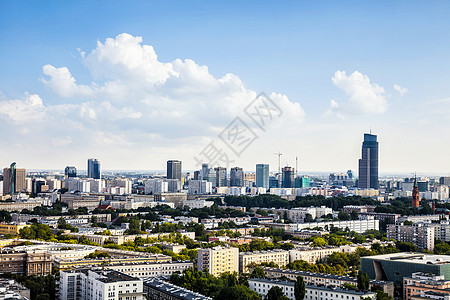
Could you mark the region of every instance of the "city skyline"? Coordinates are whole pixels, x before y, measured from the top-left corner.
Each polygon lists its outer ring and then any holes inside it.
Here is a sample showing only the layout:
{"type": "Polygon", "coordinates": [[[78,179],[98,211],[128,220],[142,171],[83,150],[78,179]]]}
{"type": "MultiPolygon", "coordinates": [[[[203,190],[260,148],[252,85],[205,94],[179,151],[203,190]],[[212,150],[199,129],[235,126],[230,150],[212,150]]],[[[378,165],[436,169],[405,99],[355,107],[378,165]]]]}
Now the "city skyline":
{"type": "Polygon", "coordinates": [[[295,166],[295,157],[299,156],[299,170],[303,172],[357,171],[362,133],[372,130],[381,142],[379,169],[381,174],[450,174],[450,162],[447,158],[450,102],[449,73],[444,71],[450,67],[449,42],[441,38],[450,26],[446,13],[450,4],[439,0],[432,7],[420,2],[342,3],[319,4],[254,2],[239,5],[237,12],[224,4],[207,5],[177,2],[173,5],[140,3],[128,6],[100,1],[94,4],[87,1],[76,7],[66,3],[34,3],[27,5],[20,1],[3,1],[0,5],[0,32],[7,47],[0,47],[0,119],[3,134],[0,143],[0,163],[7,167],[12,160],[30,169],[63,169],[67,164],[83,171],[86,157],[98,157],[107,170],[164,170],[166,161],[174,157],[182,161],[186,171],[199,169],[194,158],[211,142],[216,142],[234,161],[233,165],[252,171],[257,163],[268,163],[274,171],[278,159],[273,153],[282,152],[281,166],[295,166]],[[245,118],[244,108],[261,92],[265,92],[279,107],[282,115],[263,130],[244,119],[258,138],[237,156],[218,136],[236,117],[245,118]],[[63,11],[74,11],[73,16],[63,18],[63,11]],[[410,20],[422,19],[420,27],[410,20]],[[201,27],[197,21],[198,17],[204,21],[201,27]],[[99,14],[107,7],[108,14],[99,14]]]}

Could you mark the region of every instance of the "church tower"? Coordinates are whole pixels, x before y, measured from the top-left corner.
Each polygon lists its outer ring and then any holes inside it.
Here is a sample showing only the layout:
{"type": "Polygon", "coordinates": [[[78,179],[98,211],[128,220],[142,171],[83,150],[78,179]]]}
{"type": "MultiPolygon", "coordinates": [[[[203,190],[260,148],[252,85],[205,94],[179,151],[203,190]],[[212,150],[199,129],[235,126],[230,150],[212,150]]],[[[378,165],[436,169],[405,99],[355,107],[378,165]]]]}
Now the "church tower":
{"type": "Polygon", "coordinates": [[[420,203],[420,195],[419,190],[417,184],[416,177],[415,175],[414,185],[412,195],[412,207],[419,207],[420,203]]]}

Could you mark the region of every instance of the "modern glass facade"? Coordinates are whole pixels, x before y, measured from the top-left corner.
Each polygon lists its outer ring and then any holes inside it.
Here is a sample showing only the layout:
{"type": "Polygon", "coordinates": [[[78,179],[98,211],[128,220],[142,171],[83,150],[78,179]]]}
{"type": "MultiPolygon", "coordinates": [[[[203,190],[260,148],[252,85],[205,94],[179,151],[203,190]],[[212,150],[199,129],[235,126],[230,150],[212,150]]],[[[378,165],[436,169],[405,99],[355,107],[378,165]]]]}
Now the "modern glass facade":
{"type": "Polygon", "coordinates": [[[101,162],[98,160],[93,158],[89,158],[91,159],[88,159],[88,168],[87,177],[90,178],[97,179],[101,179],[101,162]]]}
{"type": "Polygon", "coordinates": [[[359,161],[359,172],[358,187],[364,189],[372,188],[377,189],[379,188],[378,175],[378,144],[376,135],[368,134],[364,134],[364,140],[362,146],[362,157],[359,161]]]}
{"type": "Polygon", "coordinates": [[[267,164],[257,164],[256,167],[256,187],[262,187],[268,189],[269,187],[269,165],[267,164]]]}
{"type": "Polygon", "coordinates": [[[167,161],[167,179],[177,179],[181,181],[182,169],[182,162],[177,160],[171,160],[167,161]]]}

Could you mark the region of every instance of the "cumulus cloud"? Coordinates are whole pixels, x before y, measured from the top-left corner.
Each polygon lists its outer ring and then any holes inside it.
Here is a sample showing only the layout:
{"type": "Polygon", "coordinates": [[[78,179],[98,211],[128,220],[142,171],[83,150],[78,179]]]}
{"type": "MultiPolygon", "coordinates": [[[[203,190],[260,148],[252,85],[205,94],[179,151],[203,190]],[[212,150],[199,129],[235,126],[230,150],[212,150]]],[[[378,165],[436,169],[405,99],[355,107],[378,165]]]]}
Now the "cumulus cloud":
{"type": "Polygon", "coordinates": [[[387,98],[384,88],[377,84],[371,82],[368,76],[357,71],[355,71],[348,76],[345,71],[336,71],[332,79],[333,84],[345,92],[345,94],[349,97],[347,101],[341,103],[333,102],[334,110],[338,109],[346,113],[359,114],[375,114],[384,113],[387,109],[388,105],[387,98]]]}
{"type": "Polygon", "coordinates": [[[408,91],[408,89],[400,86],[401,85],[395,84],[393,85],[393,89],[399,93],[401,95],[399,96],[404,96],[408,91]]]}
{"type": "MultiPolygon", "coordinates": [[[[168,145],[180,145],[184,141],[194,138],[200,143],[209,138],[214,138],[237,116],[245,117],[244,109],[260,93],[246,88],[239,76],[230,73],[218,78],[211,74],[207,66],[200,65],[190,59],[176,59],[170,62],[160,61],[153,47],[143,44],[142,38],[124,33],[103,42],[98,41],[96,47],[90,51],[78,49],[83,64],[89,71],[93,78],[79,80],[64,66],[43,65],[43,77],[41,81],[57,96],[57,103],[47,104],[37,95],[28,95],[22,100],[0,100],[3,109],[0,116],[14,122],[22,122],[28,126],[32,122],[42,123],[40,127],[28,127],[31,133],[55,136],[59,137],[50,139],[48,144],[58,148],[69,147],[74,150],[80,144],[86,144],[93,148],[107,145],[144,149],[150,146],[163,148],[168,145]],[[82,85],[78,82],[90,82],[82,85]]],[[[271,92],[270,96],[283,112],[283,116],[272,125],[276,127],[292,126],[303,121],[305,113],[299,103],[291,101],[286,95],[271,92]]]]}

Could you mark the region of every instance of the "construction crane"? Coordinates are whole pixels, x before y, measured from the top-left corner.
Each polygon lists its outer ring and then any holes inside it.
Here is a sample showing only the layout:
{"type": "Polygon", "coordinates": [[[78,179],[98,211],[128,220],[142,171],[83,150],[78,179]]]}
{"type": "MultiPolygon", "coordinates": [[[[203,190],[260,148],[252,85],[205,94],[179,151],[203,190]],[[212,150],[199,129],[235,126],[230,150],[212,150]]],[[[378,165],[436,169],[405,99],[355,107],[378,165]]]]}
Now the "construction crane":
{"type": "Polygon", "coordinates": [[[274,155],[278,155],[278,173],[281,173],[281,159],[282,153],[280,152],[276,153],[274,153],[274,155]]]}

